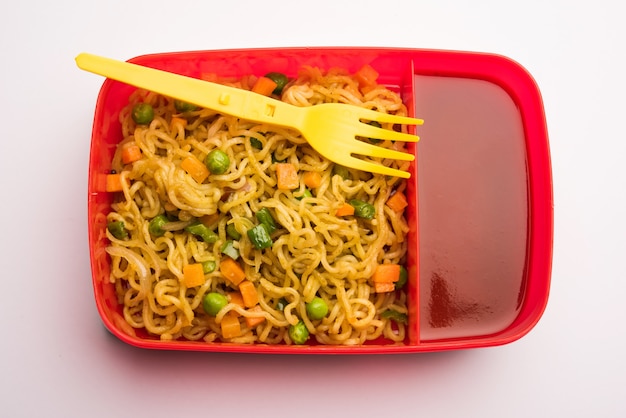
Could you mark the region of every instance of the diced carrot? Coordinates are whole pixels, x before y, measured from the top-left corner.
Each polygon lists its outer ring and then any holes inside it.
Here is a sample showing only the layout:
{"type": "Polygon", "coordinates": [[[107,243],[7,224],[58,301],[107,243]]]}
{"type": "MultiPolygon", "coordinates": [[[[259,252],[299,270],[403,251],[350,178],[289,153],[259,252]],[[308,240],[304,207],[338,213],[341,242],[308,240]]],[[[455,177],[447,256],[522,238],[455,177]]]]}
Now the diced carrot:
{"type": "Polygon", "coordinates": [[[396,192],[387,200],[386,205],[396,212],[402,212],[408,205],[406,197],[403,192],[396,192]]]}
{"type": "Polygon", "coordinates": [[[261,94],[265,96],[270,96],[274,90],[277,86],[277,83],[271,79],[267,77],[259,77],[253,85],[251,90],[256,93],[261,94]]]}
{"type": "Polygon", "coordinates": [[[338,208],[335,214],[335,216],[340,217],[345,216],[349,216],[354,214],[355,210],[354,206],[353,206],[348,203],[344,203],[341,207],[338,208]]]}
{"type": "Polygon", "coordinates": [[[238,262],[228,257],[224,257],[220,262],[220,271],[225,278],[235,285],[239,285],[245,278],[245,273],[241,266],[240,266],[238,262]]]}
{"type": "Polygon", "coordinates": [[[377,293],[385,293],[392,292],[396,289],[394,283],[392,283],[374,282],[374,291],[377,293]]]}
{"type": "Polygon", "coordinates": [[[365,87],[370,87],[376,85],[379,74],[371,65],[365,63],[354,75],[355,79],[357,80],[361,89],[365,87]]]}
{"type": "Polygon", "coordinates": [[[193,156],[189,156],[184,159],[181,163],[181,167],[195,180],[199,183],[201,183],[209,176],[209,171],[206,165],[193,156]]]}
{"type": "Polygon", "coordinates": [[[133,143],[134,144],[128,144],[123,146],[121,152],[121,156],[123,164],[129,164],[142,158],[141,150],[139,146],[133,143]]]}
{"type": "Polygon", "coordinates": [[[172,117],[171,121],[170,122],[170,131],[174,131],[178,129],[178,126],[182,126],[184,129],[187,125],[187,120],[183,118],[177,117],[172,117]]]}
{"type": "Polygon", "coordinates": [[[228,313],[223,316],[220,324],[223,338],[228,339],[237,337],[241,335],[241,325],[237,316],[230,314],[232,313],[228,313]]]}
{"type": "MultiPolygon", "coordinates": [[[[234,292],[228,292],[227,296],[228,298],[229,303],[232,303],[237,305],[243,308],[245,308],[243,300],[241,293],[237,291],[232,291],[234,292]]],[[[240,316],[239,312],[232,310],[234,311],[230,311],[231,314],[236,316],[240,316]]]]}
{"type": "Polygon", "coordinates": [[[106,191],[109,192],[118,192],[123,190],[123,183],[121,175],[122,174],[116,173],[112,174],[107,174],[106,177],[106,191]]]}
{"type": "Polygon", "coordinates": [[[256,289],[254,285],[251,281],[247,280],[243,280],[238,286],[241,293],[244,304],[245,307],[250,308],[258,304],[259,300],[258,294],[256,289]]]}
{"type": "Polygon", "coordinates": [[[321,184],[321,175],[319,172],[315,171],[308,171],[310,172],[306,172],[303,176],[303,181],[307,187],[311,188],[312,189],[319,187],[321,184]]]}
{"type": "Polygon", "coordinates": [[[183,266],[183,280],[186,287],[189,288],[199,286],[205,283],[205,278],[202,265],[201,263],[195,263],[183,266]]]}
{"type": "Polygon", "coordinates": [[[397,282],[400,278],[401,266],[398,264],[379,264],[376,268],[372,277],[374,283],[393,283],[397,282]]]}
{"type": "MultiPolygon", "coordinates": [[[[265,317],[263,316],[256,316],[252,317],[245,317],[245,321],[247,326],[251,328],[265,321],[265,317]]],[[[247,310],[250,312],[260,313],[263,312],[261,306],[259,305],[255,305],[255,306],[247,310]]]]}
{"type": "Polygon", "coordinates": [[[276,166],[277,181],[277,185],[278,189],[283,190],[291,190],[295,189],[299,187],[299,183],[297,171],[295,165],[290,163],[277,163],[276,166]]]}
{"type": "Polygon", "coordinates": [[[218,212],[213,214],[205,215],[199,218],[199,221],[206,226],[209,227],[213,226],[219,219],[220,216],[218,212]]]}

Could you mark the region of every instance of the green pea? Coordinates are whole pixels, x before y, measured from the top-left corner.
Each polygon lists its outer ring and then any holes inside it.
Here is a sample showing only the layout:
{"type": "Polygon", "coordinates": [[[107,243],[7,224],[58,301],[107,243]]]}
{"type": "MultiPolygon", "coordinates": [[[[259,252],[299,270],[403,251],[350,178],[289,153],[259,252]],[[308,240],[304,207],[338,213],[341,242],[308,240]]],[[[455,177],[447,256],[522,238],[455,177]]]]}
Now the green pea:
{"type": "Polygon", "coordinates": [[[319,297],[315,297],[308,303],[306,303],[306,310],[308,317],[312,320],[318,320],[324,318],[328,313],[329,308],[325,300],[319,297]]]}
{"type": "Polygon", "coordinates": [[[125,225],[123,221],[114,221],[108,223],[107,226],[108,231],[116,238],[119,239],[125,239],[128,237],[128,233],[125,227],[125,225]]]}
{"type": "Polygon", "coordinates": [[[170,221],[168,219],[164,214],[160,214],[153,218],[149,223],[148,230],[149,228],[149,233],[153,236],[157,237],[161,236],[165,234],[165,230],[161,228],[170,221]]]}
{"type": "Polygon", "coordinates": [[[259,224],[252,228],[247,231],[248,237],[254,246],[258,249],[263,249],[271,247],[273,243],[272,239],[268,230],[265,224],[259,224]]]}
{"type": "Polygon", "coordinates": [[[230,165],[230,160],[228,156],[224,151],[218,149],[214,149],[208,154],[205,159],[205,164],[209,170],[213,174],[224,174],[228,169],[230,165]]]}
{"type": "Polygon", "coordinates": [[[285,307],[289,304],[286,298],[282,297],[277,301],[276,308],[276,309],[280,311],[284,311],[285,307]]]}
{"type": "Polygon", "coordinates": [[[204,242],[212,244],[216,242],[219,238],[217,234],[213,231],[200,222],[196,222],[192,224],[185,227],[185,232],[186,231],[192,234],[200,237],[204,242]]]}
{"type": "Polygon", "coordinates": [[[348,202],[355,208],[355,216],[370,220],[375,216],[376,211],[374,206],[368,203],[357,199],[353,199],[348,202]]]}
{"type": "Polygon", "coordinates": [[[235,260],[238,258],[240,254],[238,249],[234,246],[234,242],[232,240],[228,240],[222,245],[221,252],[235,260]]]}
{"type": "Polygon", "coordinates": [[[174,100],[174,104],[175,108],[177,111],[182,113],[197,110],[199,107],[195,105],[181,100],[174,100]]]}
{"type": "Polygon", "coordinates": [[[407,269],[403,266],[401,266],[400,269],[400,273],[399,280],[395,282],[395,289],[400,289],[405,286],[408,280],[408,273],[407,269]]]}
{"type": "Polygon", "coordinates": [[[207,274],[212,272],[215,271],[216,267],[216,262],[213,260],[209,260],[202,262],[202,265],[203,273],[207,274]]]}
{"type": "Polygon", "coordinates": [[[385,319],[389,319],[399,323],[407,324],[408,322],[408,318],[406,314],[398,312],[399,311],[389,309],[381,313],[381,317],[385,319]]]}
{"type": "Polygon", "coordinates": [[[227,298],[223,295],[219,293],[215,292],[210,292],[205,295],[203,299],[203,308],[206,313],[211,316],[216,316],[222,308],[228,304],[227,298]]]}
{"type": "Polygon", "coordinates": [[[272,94],[281,94],[284,88],[288,82],[289,80],[287,76],[286,75],[279,72],[270,72],[265,75],[265,77],[269,78],[274,81],[277,85],[277,87],[273,90],[272,94]]]}
{"type": "Polygon", "coordinates": [[[237,230],[234,224],[235,223],[231,223],[226,226],[226,231],[227,235],[235,240],[239,240],[241,237],[241,235],[237,230]]]}
{"type": "Polygon", "coordinates": [[[343,178],[341,179],[347,180],[351,179],[351,175],[347,167],[338,164],[334,164],[332,172],[333,172],[333,176],[335,175],[339,175],[343,178]]]}
{"type": "Polygon", "coordinates": [[[309,337],[309,332],[306,326],[301,319],[296,325],[290,325],[288,329],[288,334],[290,338],[295,344],[300,345],[305,343],[309,337]]]}
{"type": "Polygon", "coordinates": [[[150,123],[154,118],[154,109],[150,104],[146,103],[139,103],[133,106],[133,107],[131,116],[135,123],[142,125],[146,125],[150,123]]]}

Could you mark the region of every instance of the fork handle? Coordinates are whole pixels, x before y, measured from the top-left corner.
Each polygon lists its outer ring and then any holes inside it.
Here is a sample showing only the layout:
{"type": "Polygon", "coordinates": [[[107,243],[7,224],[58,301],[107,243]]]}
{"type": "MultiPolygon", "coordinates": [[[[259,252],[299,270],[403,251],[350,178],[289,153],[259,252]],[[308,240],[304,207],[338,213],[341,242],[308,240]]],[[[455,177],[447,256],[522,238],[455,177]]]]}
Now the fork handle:
{"type": "Polygon", "coordinates": [[[303,117],[302,109],[284,102],[249,91],[176,74],[139,65],[86,53],[81,53],[76,58],[77,66],[86,71],[128,84],[223,113],[257,122],[296,128],[303,117]]]}

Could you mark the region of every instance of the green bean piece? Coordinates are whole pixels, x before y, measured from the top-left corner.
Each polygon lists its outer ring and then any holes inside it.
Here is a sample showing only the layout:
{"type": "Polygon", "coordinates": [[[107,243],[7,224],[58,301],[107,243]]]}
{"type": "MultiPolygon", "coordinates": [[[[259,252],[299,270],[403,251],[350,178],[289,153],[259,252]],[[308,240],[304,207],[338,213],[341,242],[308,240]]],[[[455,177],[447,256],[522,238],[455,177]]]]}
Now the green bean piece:
{"type": "Polygon", "coordinates": [[[248,230],[247,233],[248,237],[254,246],[258,249],[263,249],[271,247],[273,243],[272,239],[268,230],[265,224],[259,224],[254,227],[248,230]]]}
{"type": "Polygon", "coordinates": [[[226,226],[226,232],[229,237],[235,240],[239,240],[241,237],[241,235],[237,230],[234,224],[232,223],[231,223],[226,226]]]}
{"type": "Polygon", "coordinates": [[[213,231],[200,222],[196,222],[192,224],[184,228],[184,230],[196,236],[198,236],[205,242],[211,244],[216,242],[219,238],[217,234],[213,231]]]}
{"type": "Polygon", "coordinates": [[[381,317],[385,319],[389,319],[394,321],[398,323],[408,324],[408,316],[395,310],[390,309],[381,313],[381,317]]]}
{"type": "Polygon", "coordinates": [[[308,317],[312,320],[318,320],[324,318],[328,313],[329,308],[325,300],[319,297],[314,297],[310,302],[305,304],[306,310],[308,317]]]}
{"type": "Polygon", "coordinates": [[[358,199],[353,199],[348,202],[355,208],[355,216],[370,220],[375,216],[376,212],[375,208],[373,205],[358,199]]]}
{"type": "Polygon", "coordinates": [[[256,218],[260,223],[265,225],[270,235],[277,230],[277,227],[273,217],[270,211],[266,206],[255,213],[256,218]]]}
{"type": "Polygon", "coordinates": [[[139,103],[134,105],[132,111],[131,116],[135,123],[142,125],[146,125],[151,123],[154,118],[154,109],[150,104],[146,103],[139,103]]]}
{"type": "Polygon", "coordinates": [[[202,262],[202,266],[203,272],[204,273],[206,274],[214,272],[216,268],[216,262],[213,260],[209,260],[202,262]]]}
{"type": "Polygon", "coordinates": [[[174,106],[177,111],[182,113],[197,110],[198,108],[199,107],[194,104],[190,103],[180,100],[176,99],[175,101],[174,99],[174,106]]]}
{"type": "Polygon", "coordinates": [[[110,233],[116,238],[122,240],[122,239],[126,239],[128,237],[128,233],[125,227],[125,225],[123,221],[112,221],[107,224],[107,228],[110,233]]]}
{"type": "Polygon", "coordinates": [[[239,251],[234,245],[234,241],[230,240],[228,240],[222,245],[221,252],[235,260],[240,257],[239,256],[239,251]]]}
{"type": "Polygon", "coordinates": [[[148,229],[150,234],[155,237],[159,237],[164,235],[166,231],[161,228],[170,221],[168,219],[164,214],[160,214],[153,218],[149,223],[148,229]]]}
{"type": "Polygon", "coordinates": [[[289,303],[286,298],[282,297],[277,301],[276,308],[276,309],[280,311],[284,311],[285,308],[289,303]]]}
{"type": "Polygon", "coordinates": [[[299,345],[303,344],[308,340],[309,336],[309,332],[306,326],[301,319],[296,325],[290,325],[288,329],[288,334],[290,338],[295,344],[299,345]]]}
{"type": "Polygon", "coordinates": [[[303,192],[300,196],[296,196],[297,201],[298,200],[302,200],[304,198],[308,198],[313,197],[312,194],[312,192],[307,188],[305,188],[303,192]]]}
{"type": "Polygon", "coordinates": [[[403,266],[401,266],[400,269],[400,273],[399,280],[395,282],[395,289],[399,289],[403,288],[406,284],[408,280],[408,273],[407,269],[403,266]]]}
{"type": "Polygon", "coordinates": [[[289,80],[287,76],[285,74],[278,72],[270,72],[265,75],[265,77],[269,78],[274,81],[277,85],[277,86],[273,91],[272,93],[275,94],[280,95],[285,87],[289,80]]]}
{"type": "Polygon", "coordinates": [[[203,308],[206,313],[211,316],[216,316],[222,308],[228,304],[227,298],[223,295],[219,293],[215,292],[210,292],[205,295],[203,299],[203,308]]]}
{"type": "Polygon", "coordinates": [[[249,139],[250,141],[250,145],[254,148],[260,150],[264,149],[263,148],[263,145],[261,141],[258,139],[254,137],[250,137],[249,139]]]}
{"type": "Polygon", "coordinates": [[[343,178],[341,179],[347,180],[351,179],[351,175],[347,167],[338,164],[334,164],[332,172],[333,172],[333,176],[335,175],[339,175],[343,178]]]}
{"type": "Polygon", "coordinates": [[[218,174],[216,175],[224,174],[228,169],[230,165],[230,159],[227,154],[223,150],[215,149],[208,153],[205,159],[205,164],[206,166],[212,174],[218,174]]]}

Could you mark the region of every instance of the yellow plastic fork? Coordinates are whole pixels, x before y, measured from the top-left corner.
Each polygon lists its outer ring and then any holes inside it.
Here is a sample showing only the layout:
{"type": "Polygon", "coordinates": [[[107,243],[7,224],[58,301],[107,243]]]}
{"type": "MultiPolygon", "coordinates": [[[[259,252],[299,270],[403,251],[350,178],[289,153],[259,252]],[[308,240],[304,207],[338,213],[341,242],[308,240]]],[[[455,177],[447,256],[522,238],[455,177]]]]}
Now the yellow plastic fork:
{"type": "Polygon", "coordinates": [[[385,140],[415,142],[419,141],[419,136],[376,127],[366,123],[372,121],[411,125],[421,125],[424,120],[386,114],[352,105],[332,103],[306,107],[294,106],[281,101],[245,90],[226,86],[122,61],[115,60],[81,52],[75,59],[79,68],[118,81],[233,116],[252,121],[293,128],[299,131],[313,148],[323,156],[336,163],[349,167],[379,174],[409,178],[410,173],[373,162],[364,160],[354,156],[358,155],[377,158],[411,161],[416,157],[412,154],[380,147],[361,141],[357,137],[375,138],[385,140]]]}

